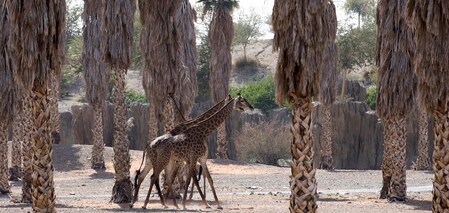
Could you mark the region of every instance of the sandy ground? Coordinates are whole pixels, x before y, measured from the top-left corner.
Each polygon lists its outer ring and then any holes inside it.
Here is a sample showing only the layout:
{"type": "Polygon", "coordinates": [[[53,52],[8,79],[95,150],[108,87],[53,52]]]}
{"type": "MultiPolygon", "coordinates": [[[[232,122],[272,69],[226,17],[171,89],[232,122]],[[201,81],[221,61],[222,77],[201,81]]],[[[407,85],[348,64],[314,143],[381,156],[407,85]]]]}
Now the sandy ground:
{"type": "MultiPolygon", "coordinates": [[[[163,208],[154,190],[147,210],[140,209],[144,200],[148,189],[149,177],[145,179],[139,194],[139,200],[131,210],[128,205],[120,205],[109,202],[114,181],[114,172],[112,164],[113,152],[111,148],[105,148],[105,159],[107,163],[107,169],[103,171],[96,171],[89,168],[91,147],[86,145],[54,145],[54,162],[55,172],[54,176],[57,207],[57,212],[172,212],[177,211],[170,201],[167,209],[163,208]]],[[[221,205],[224,209],[219,211],[208,186],[207,193],[207,199],[212,208],[206,209],[198,193],[194,194],[193,200],[187,203],[187,211],[178,212],[218,212],[288,212],[289,202],[289,179],[290,169],[258,164],[249,164],[228,160],[209,160],[208,164],[210,169],[221,205]]],[[[407,171],[408,202],[389,203],[385,200],[377,199],[381,184],[381,172],[377,170],[356,171],[352,170],[338,170],[331,172],[319,170],[316,175],[318,183],[318,212],[336,212],[363,213],[378,212],[386,213],[401,212],[430,212],[431,206],[431,191],[432,173],[424,171],[407,171]]],[[[31,204],[12,203],[10,197],[19,197],[21,192],[21,182],[11,182],[12,188],[12,195],[0,195],[0,212],[31,212],[31,204]]],[[[140,164],[142,151],[131,151],[132,167],[132,176],[140,164]]]]}

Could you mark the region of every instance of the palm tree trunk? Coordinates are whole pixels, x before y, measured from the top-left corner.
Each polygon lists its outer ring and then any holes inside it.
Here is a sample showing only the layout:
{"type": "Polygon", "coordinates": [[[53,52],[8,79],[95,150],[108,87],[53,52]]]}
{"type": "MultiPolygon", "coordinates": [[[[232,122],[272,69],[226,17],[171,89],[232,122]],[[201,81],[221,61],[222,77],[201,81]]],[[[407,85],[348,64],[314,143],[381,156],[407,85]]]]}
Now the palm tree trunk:
{"type": "Polygon", "coordinates": [[[225,123],[222,123],[217,129],[217,147],[216,158],[219,159],[228,159],[227,152],[227,143],[226,138],[225,123]]]}
{"type": "Polygon", "coordinates": [[[8,175],[9,177],[8,170],[8,158],[7,131],[7,127],[5,123],[1,122],[0,123],[0,193],[9,193],[10,191],[10,186],[8,180],[8,175]]]}
{"type": "Polygon", "coordinates": [[[311,130],[311,100],[310,96],[305,98],[299,98],[294,102],[296,103],[293,110],[291,130],[292,136],[291,152],[292,156],[292,160],[291,169],[292,173],[290,181],[291,196],[290,199],[290,212],[317,212],[316,196],[317,188],[315,175],[316,171],[313,165],[313,144],[311,130]]]}
{"type": "Polygon", "coordinates": [[[9,180],[12,181],[19,181],[19,178],[21,178],[22,162],[22,146],[23,136],[22,113],[18,114],[17,114],[15,118],[12,126],[13,130],[12,146],[11,157],[11,164],[9,180]]]}
{"type": "Polygon", "coordinates": [[[449,164],[449,158],[446,157],[449,155],[449,149],[447,148],[449,145],[449,112],[446,106],[446,109],[437,109],[434,113],[435,122],[434,127],[434,132],[435,138],[434,142],[433,163],[433,168],[435,174],[433,184],[433,191],[432,212],[446,212],[449,207],[449,194],[447,169],[446,169],[449,164]]]}
{"type": "Polygon", "coordinates": [[[132,191],[130,177],[130,161],[126,123],[126,116],[125,93],[125,80],[126,70],[120,69],[115,69],[114,90],[114,138],[114,158],[115,180],[115,184],[113,188],[111,201],[115,203],[130,203],[132,199],[132,191]]]}
{"type": "MultiPolygon", "coordinates": [[[[405,160],[406,156],[406,118],[393,118],[389,119],[385,119],[384,128],[385,128],[384,137],[386,136],[390,138],[383,143],[389,142],[389,147],[385,150],[389,153],[383,152],[389,158],[390,172],[391,177],[389,185],[389,192],[387,196],[389,200],[402,201],[406,199],[406,164],[405,160]]],[[[383,162],[383,166],[389,162],[383,162]]]]}
{"type": "Polygon", "coordinates": [[[332,131],[331,110],[330,105],[327,105],[323,104],[321,110],[322,108],[322,135],[323,133],[321,152],[321,162],[320,169],[333,170],[334,168],[332,154],[332,136],[331,138],[332,131]]]}
{"type": "Polygon", "coordinates": [[[51,127],[51,133],[53,141],[53,143],[59,144],[60,142],[60,134],[59,136],[60,130],[60,117],[58,108],[59,92],[59,79],[56,73],[52,72],[51,75],[51,87],[49,90],[50,101],[51,115],[50,119],[51,127]]]}
{"type": "Polygon", "coordinates": [[[51,133],[52,128],[50,119],[51,115],[51,108],[49,107],[50,97],[48,93],[48,82],[44,81],[35,81],[33,89],[34,94],[32,111],[33,119],[33,142],[32,149],[33,153],[32,164],[32,199],[33,211],[38,212],[56,212],[55,205],[55,197],[53,175],[51,133]]]}
{"type": "Polygon", "coordinates": [[[419,131],[418,152],[418,156],[416,161],[413,166],[413,169],[418,170],[430,170],[431,166],[429,161],[428,148],[429,145],[428,140],[428,118],[427,113],[424,112],[418,109],[419,113],[419,131]]]}
{"type": "Polygon", "coordinates": [[[93,125],[92,131],[93,137],[92,158],[92,168],[95,169],[104,169],[105,165],[103,153],[104,149],[103,130],[102,114],[103,110],[103,106],[94,106],[93,109],[94,114],[93,119],[94,120],[93,125]]]}
{"type": "Polygon", "coordinates": [[[32,103],[33,93],[30,91],[25,91],[22,96],[23,100],[22,112],[23,114],[23,129],[24,133],[22,145],[23,170],[22,187],[22,202],[27,203],[31,203],[31,189],[32,177],[31,179],[32,173],[32,162],[33,152],[32,148],[33,144],[32,145],[33,126],[32,122],[33,118],[32,109],[32,103]]]}
{"type": "Polygon", "coordinates": [[[383,155],[381,168],[382,170],[383,184],[382,188],[380,192],[380,199],[385,199],[389,197],[390,191],[390,185],[392,174],[392,155],[391,144],[392,146],[391,137],[391,126],[384,123],[383,144],[383,155]]]}

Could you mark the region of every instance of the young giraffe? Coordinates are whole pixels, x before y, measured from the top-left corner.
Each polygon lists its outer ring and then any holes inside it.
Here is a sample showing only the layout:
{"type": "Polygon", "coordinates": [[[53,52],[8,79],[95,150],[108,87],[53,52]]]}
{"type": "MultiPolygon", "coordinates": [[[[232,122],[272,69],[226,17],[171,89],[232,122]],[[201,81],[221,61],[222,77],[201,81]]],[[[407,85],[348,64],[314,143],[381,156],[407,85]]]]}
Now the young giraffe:
{"type": "MultiPolygon", "coordinates": [[[[155,140],[150,144],[149,151],[151,154],[151,162],[153,162],[154,172],[152,176],[149,190],[143,207],[146,208],[153,185],[156,184],[156,189],[160,188],[158,185],[158,178],[161,171],[165,169],[167,176],[168,193],[172,190],[173,175],[176,171],[176,162],[185,161],[188,167],[186,177],[186,183],[184,189],[183,204],[183,208],[186,209],[186,201],[188,188],[196,163],[204,154],[207,149],[203,142],[214,129],[221,125],[234,109],[242,111],[253,108],[244,98],[239,95],[228,103],[209,118],[187,129],[180,134],[175,135],[167,134],[160,140],[155,140]]],[[[208,208],[209,206],[202,193],[196,176],[193,176],[194,182],[197,187],[201,197],[208,208]]],[[[175,198],[173,199],[174,204],[178,208],[175,198]]],[[[165,199],[161,197],[161,201],[164,205],[165,199]]]]}
{"type": "MultiPolygon", "coordinates": [[[[169,134],[174,135],[178,134],[182,132],[188,128],[201,122],[208,118],[222,108],[226,104],[231,101],[231,96],[227,97],[215,105],[205,112],[194,119],[176,125],[173,129],[169,131],[169,134]]],[[[150,154],[147,150],[150,144],[149,142],[144,149],[142,163],[140,167],[142,167],[143,161],[146,157],[144,169],[138,168],[140,169],[136,171],[136,175],[134,179],[134,193],[133,200],[130,207],[132,207],[134,203],[138,200],[138,194],[141,184],[146,176],[153,167],[153,165],[150,159],[150,154]]],[[[165,137],[160,137],[155,139],[161,141],[165,137]]]]}

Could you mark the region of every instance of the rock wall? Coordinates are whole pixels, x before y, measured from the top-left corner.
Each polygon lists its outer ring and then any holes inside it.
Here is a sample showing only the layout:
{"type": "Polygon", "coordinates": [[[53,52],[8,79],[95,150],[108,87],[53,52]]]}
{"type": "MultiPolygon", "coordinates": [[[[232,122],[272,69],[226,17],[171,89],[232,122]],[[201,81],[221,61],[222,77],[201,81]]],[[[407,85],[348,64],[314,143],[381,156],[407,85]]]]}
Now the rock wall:
{"type": "MultiPolygon", "coordinates": [[[[380,169],[383,149],[383,126],[374,111],[370,111],[366,103],[355,101],[335,102],[331,108],[333,127],[333,155],[336,168],[347,169],[380,169]]],[[[61,112],[61,143],[70,144],[91,144],[92,136],[92,118],[93,111],[91,107],[85,104],[71,107],[72,112],[61,112]]],[[[235,149],[234,138],[238,136],[241,129],[246,122],[256,123],[269,120],[276,120],[281,125],[290,125],[291,121],[290,110],[283,108],[270,111],[265,114],[257,110],[243,113],[234,111],[225,123],[226,127],[228,143],[228,157],[235,160],[237,150],[235,149]]],[[[130,107],[128,111],[128,136],[130,149],[143,149],[148,139],[148,104],[138,104],[130,107]]],[[[418,117],[414,111],[409,117],[407,124],[407,167],[411,166],[417,155],[418,127],[418,117]]],[[[321,137],[320,104],[314,104],[313,111],[313,124],[312,128],[315,154],[314,158],[316,166],[319,166],[321,137]]],[[[105,108],[103,117],[104,129],[104,138],[106,146],[112,146],[113,136],[113,106],[109,103],[105,108]]],[[[216,141],[216,133],[212,133],[208,139],[209,149],[209,158],[215,158],[216,141]]],[[[191,117],[196,117],[210,107],[212,103],[201,103],[194,106],[191,117]]],[[[432,122],[429,122],[429,141],[433,141],[432,122]]],[[[429,154],[433,151],[433,143],[430,143],[429,154]]]]}

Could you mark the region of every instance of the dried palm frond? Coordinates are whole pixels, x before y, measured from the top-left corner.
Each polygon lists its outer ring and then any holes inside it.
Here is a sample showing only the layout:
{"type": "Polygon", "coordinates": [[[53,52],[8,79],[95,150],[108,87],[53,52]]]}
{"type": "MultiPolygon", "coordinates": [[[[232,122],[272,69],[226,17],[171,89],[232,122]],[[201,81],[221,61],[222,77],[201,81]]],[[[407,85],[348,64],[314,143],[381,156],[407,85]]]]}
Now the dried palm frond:
{"type": "Polygon", "coordinates": [[[7,17],[7,12],[5,7],[0,3],[0,28],[2,31],[0,34],[0,96],[2,99],[0,102],[0,121],[7,124],[12,123],[15,111],[18,105],[18,97],[20,97],[17,84],[16,84],[14,79],[11,61],[9,57],[8,43],[9,31],[9,27],[7,17]]]}
{"type": "Polygon", "coordinates": [[[103,32],[103,40],[105,44],[101,46],[104,48],[106,63],[111,65],[111,67],[126,70],[128,69],[131,63],[133,29],[134,13],[136,8],[135,1],[124,0],[122,1],[108,1],[104,9],[102,16],[104,19],[104,24],[101,32],[103,32]]]}
{"type": "Polygon", "coordinates": [[[434,1],[408,0],[405,11],[405,17],[414,30],[416,49],[414,62],[415,66],[415,73],[418,77],[418,90],[417,90],[420,107],[430,113],[439,108],[446,110],[449,103],[449,72],[449,41],[446,36],[449,35],[449,1],[434,1]]]}
{"type": "Polygon", "coordinates": [[[336,34],[337,26],[337,20],[335,6],[333,2],[329,2],[326,8],[325,12],[327,20],[324,24],[328,26],[324,27],[329,29],[327,37],[330,39],[326,43],[325,48],[323,54],[323,70],[321,71],[319,101],[326,105],[330,105],[334,102],[336,94],[336,83],[338,74],[337,65],[337,58],[338,54],[337,47],[335,43],[336,34]]]}
{"type": "Polygon", "coordinates": [[[178,50],[180,47],[180,40],[176,22],[176,13],[181,4],[181,0],[166,1],[164,0],[151,0],[153,1],[139,0],[139,7],[142,27],[141,36],[142,58],[143,84],[147,98],[150,102],[161,103],[169,94],[174,92],[177,73],[179,70],[179,59],[178,50]]]}
{"type": "Polygon", "coordinates": [[[86,99],[88,103],[95,107],[101,107],[104,105],[108,88],[108,83],[110,74],[110,70],[104,62],[104,54],[101,48],[102,42],[102,35],[105,34],[104,24],[101,18],[105,5],[105,1],[89,0],[84,0],[84,11],[82,15],[83,23],[83,49],[82,56],[84,71],[84,77],[86,84],[86,99]]]}
{"type": "Polygon", "coordinates": [[[305,1],[288,0],[284,1],[275,1],[272,18],[272,25],[274,33],[273,46],[273,50],[279,52],[275,78],[276,84],[276,99],[279,104],[285,100],[291,102],[298,97],[303,97],[314,96],[319,93],[320,77],[323,64],[323,52],[326,42],[330,40],[331,32],[335,30],[331,24],[326,24],[325,10],[330,1],[326,0],[316,1],[305,1]]]}
{"type": "Polygon", "coordinates": [[[377,38],[377,45],[376,62],[379,67],[378,74],[377,114],[382,118],[387,118],[393,116],[402,117],[409,113],[413,108],[416,86],[416,79],[413,73],[413,58],[415,50],[415,46],[413,42],[413,34],[412,29],[407,26],[402,14],[405,8],[405,4],[406,0],[382,0],[378,2],[377,13],[377,25],[378,29],[377,38]]]}
{"type": "Polygon", "coordinates": [[[179,30],[181,41],[181,45],[179,49],[179,56],[181,60],[175,92],[175,98],[180,109],[183,115],[189,115],[194,103],[197,92],[196,65],[197,57],[196,44],[196,40],[194,24],[194,20],[196,20],[196,15],[195,11],[191,6],[188,0],[182,0],[182,4],[177,13],[177,27],[179,30]]]}
{"type": "Polygon", "coordinates": [[[229,87],[229,82],[232,65],[231,47],[234,33],[232,17],[229,11],[221,7],[216,7],[211,21],[209,35],[209,40],[211,48],[210,70],[209,83],[211,90],[211,96],[215,103],[225,98],[228,93],[229,87]]]}

